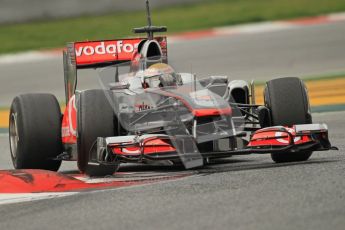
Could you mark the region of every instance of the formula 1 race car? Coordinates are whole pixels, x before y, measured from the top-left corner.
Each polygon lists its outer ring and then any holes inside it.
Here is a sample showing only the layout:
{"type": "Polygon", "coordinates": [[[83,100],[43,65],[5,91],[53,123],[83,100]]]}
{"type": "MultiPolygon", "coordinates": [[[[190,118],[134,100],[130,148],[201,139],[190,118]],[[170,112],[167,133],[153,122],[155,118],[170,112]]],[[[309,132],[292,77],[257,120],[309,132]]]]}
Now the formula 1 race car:
{"type": "Polygon", "coordinates": [[[63,54],[64,60],[66,104],[65,111],[62,116],[59,104],[55,96],[48,94],[28,94],[17,96],[12,103],[9,121],[10,144],[12,161],[16,169],[44,169],[58,171],[62,160],[77,161],[79,170],[91,176],[109,175],[115,173],[121,162],[182,164],[187,168],[200,167],[213,158],[225,158],[233,155],[258,154],[270,153],[274,162],[306,161],[316,151],[335,149],[329,142],[327,124],[313,124],[307,90],[303,82],[297,78],[281,78],[268,81],[264,90],[264,105],[257,105],[255,101],[254,84],[241,80],[230,80],[226,77],[214,76],[199,80],[193,73],[178,73],[168,64],[167,49],[167,37],[154,37],[154,32],[166,32],[166,27],[152,26],[147,1],[148,17],[148,26],[134,29],[134,33],[147,33],[147,37],[115,40],[78,42],[69,43],[63,54]],[[99,74],[100,89],[77,91],[77,70],[96,68],[99,74]]]}

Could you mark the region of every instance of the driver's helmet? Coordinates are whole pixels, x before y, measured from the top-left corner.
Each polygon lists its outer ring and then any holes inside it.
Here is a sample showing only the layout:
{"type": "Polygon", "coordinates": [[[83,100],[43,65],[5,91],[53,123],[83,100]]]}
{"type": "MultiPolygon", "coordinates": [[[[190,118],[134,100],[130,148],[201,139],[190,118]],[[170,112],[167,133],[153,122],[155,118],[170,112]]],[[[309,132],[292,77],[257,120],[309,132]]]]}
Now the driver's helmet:
{"type": "Polygon", "coordinates": [[[143,76],[143,87],[146,88],[167,87],[172,86],[176,86],[178,82],[177,75],[174,70],[170,65],[163,63],[157,63],[152,65],[144,71],[143,76]]]}

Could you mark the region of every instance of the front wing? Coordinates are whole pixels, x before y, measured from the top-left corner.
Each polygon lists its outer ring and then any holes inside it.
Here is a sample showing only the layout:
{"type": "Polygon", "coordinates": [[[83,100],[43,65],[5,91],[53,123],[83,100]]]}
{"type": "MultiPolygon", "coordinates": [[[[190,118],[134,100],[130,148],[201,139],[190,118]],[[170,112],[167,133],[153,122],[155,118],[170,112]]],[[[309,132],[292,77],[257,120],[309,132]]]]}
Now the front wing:
{"type": "Polygon", "coordinates": [[[306,124],[304,125],[296,125],[290,128],[289,127],[277,126],[260,129],[252,134],[248,145],[241,149],[235,149],[228,151],[224,151],[200,153],[195,149],[196,143],[187,143],[193,140],[192,136],[182,135],[170,136],[161,134],[124,136],[114,137],[98,138],[97,143],[97,150],[95,155],[91,157],[91,161],[95,163],[106,164],[110,164],[115,161],[134,162],[142,162],[146,160],[177,160],[184,156],[188,156],[188,158],[199,157],[200,155],[205,158],[220,157],[225,157],[233,155],[261,154],[272,153],[288,154],[292,152],[313,151],[323,151],[337,148],[331,146],[328,137],[328,129],[326,124],[306,124]]]}

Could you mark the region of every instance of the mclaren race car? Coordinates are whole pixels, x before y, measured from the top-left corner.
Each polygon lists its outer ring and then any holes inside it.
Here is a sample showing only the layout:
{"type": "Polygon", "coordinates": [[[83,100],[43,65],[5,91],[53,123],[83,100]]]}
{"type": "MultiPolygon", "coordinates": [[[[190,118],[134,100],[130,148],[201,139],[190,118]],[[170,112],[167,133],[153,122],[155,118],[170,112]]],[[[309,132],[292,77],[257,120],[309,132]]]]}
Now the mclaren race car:
{"type": "Polygon", "coordinates": [[[316,151],[333,149],[328,139],[328,130],[326,124],[313,124],[306,85],[298,78],[281,78],[268,81],[264,90],[264,105],[255,104],[254,84],[241,80],[231,80],[226,77],[216,76],[200,79],[194,73],[179,73],[169,65],[167,51],[167,38],[163,36],[155,37],[154,32],[166,32],[166,27],[152,26],[148,4],[148,26],[134,29],[134,33],[147,33],[146,38],[136,38],[113,40],[78,42],[69,43],[63,52],[66,105],[62,116],[57,98],[50,94],[26,94],[15,97],[12,103],[9,120],[9,135],[12,161],[16,169],[42,169],[58,171],[62,160],[77,162],[80,171],[91,176],[101,176],[114,174],[121,163],[133,162],[150,164],[156,162],[167,164],[182,164],[187,168],[200,167],[213,158],[225,158],[233,155],[258,154],[270,154],[274,162],[306,161],[316,151]],[[77,74],[79,69],[94,69],[98,71],[100,88],[77,91],[77,74]]]}

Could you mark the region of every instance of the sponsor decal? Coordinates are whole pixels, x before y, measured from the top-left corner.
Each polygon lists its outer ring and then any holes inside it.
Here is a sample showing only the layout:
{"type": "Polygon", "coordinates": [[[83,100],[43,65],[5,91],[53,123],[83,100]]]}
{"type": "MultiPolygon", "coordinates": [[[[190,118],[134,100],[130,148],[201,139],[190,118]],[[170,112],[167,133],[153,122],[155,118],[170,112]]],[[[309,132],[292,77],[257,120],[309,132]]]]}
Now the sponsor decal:
{"type": "Polygon", "coordinates": [[[115,42],[107,42],[106,46],[104,40],[102,43],[101,41],[99,45],[93,46],[96,44],[91,44],[84,46],[80,46],[76,49],[76,53],[77,57],[79,57],[83,55],[89,56],[96,55],[94,54],[102,55],[109,54],[115,57],[116,55],[121,53],[123,52],[128,53],[132,53],[138,47],[138,43],[133,44],[129,43],[124,44],[122,40],[120,40],[115,42]]]}
{"type": "Polygon", "coordinates": [[[87,42],[75,43],[75,52],[77,65],[83,65],[101,63],[101,62],[122,61],[131,60],[133,54],[137,49],[139,43],[140,43],[141,39],[127,39],[123,40],[103,41],[87,42]]]}
{"type": "Polygon", "coordinates": [[[70,132],[68,127],[62,127],[62,137],[64,138],[65,137],[69,137],[70,136],[70,132]]]}
{"type": "MultiPolygon", "coordinates": [[[[101,63],[105,62],[124,61],[131,61],[133,57],[134,53],[136,53],[139,43],[145,38],[134,38],[132,39],[113,40],[101,41],[79,42],[74,43],[74,51],[77,65],[87,65],[101,63]]],[[[155,38],[159,43],[162,47],[163,54],[166,55],[167,51],[167,42],[165,37],[159,37],[155,38]]]]}
{"type": "Polygon", "coordinates": [[[153,106],[149,105],[147,105],[149,104],[143,101],[142,103],[135,105],[136,109],[136,111],[142,111],[149,110],[153,108],[153,106]]]}
{"type": "Polygon", "coordinates": [[[76,112],[75,95],[73,95],[70,99],[67,106],[66,107],[63,118],[61,132],[62,138],[62,142],[65,143],[76,143],[76,137],[77,133],[76,128],[76,118],[77,114],[76,112]]]}

